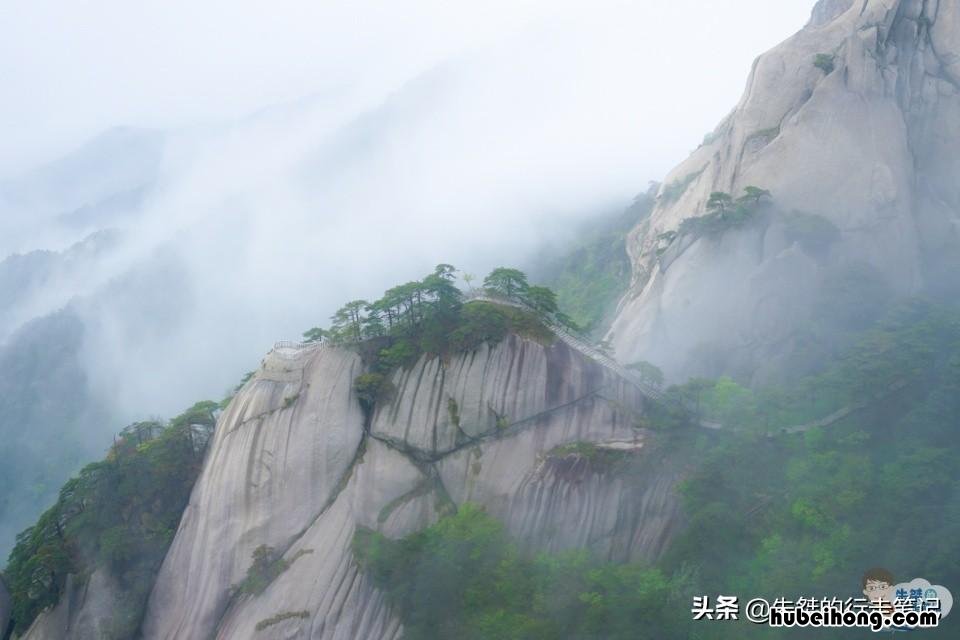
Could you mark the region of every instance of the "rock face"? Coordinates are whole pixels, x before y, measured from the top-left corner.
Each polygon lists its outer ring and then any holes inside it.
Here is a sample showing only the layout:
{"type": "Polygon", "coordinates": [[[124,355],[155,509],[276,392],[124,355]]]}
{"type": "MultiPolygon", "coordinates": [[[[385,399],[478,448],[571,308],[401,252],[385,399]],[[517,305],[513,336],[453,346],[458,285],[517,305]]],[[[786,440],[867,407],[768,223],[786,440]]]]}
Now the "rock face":
{"type": "Polygon", "coordinates": [[[230,603],[229,588],[242,582],[254,549],[263,544],[285,550],[302,537],[330,508],[348,471],[354,466],[363,436],[363,415],[350,387],[361,370],[360,358],[351,352],[325,349],[312,358],[302,358],[282,350],[272,352],[258,372],[229,406],[219,421],[206,465],[182,518],[180,528],[161,569],[151,598],[144,630],[146,637],[183,638],[207,638],[214,632],[230,603]]]}
{"type": "Polygon", "coordinates": [[[110,632],[113,618],[116,614],[122,598],[122,592],[108,573],[98,570],[86,581],[77,580],[74,576],[68,576],[60,601],[56,606],[40,615],[25,633],[20,640],[60,640],[67,638],[74,640],[99,640],[112,636],[110,632]]]}
{"type": "Polygon", "coordinates": [[[238,638],[387,639],[400,637],[401,622],[354,562],[350,544],[358,526],[374,529],[394,538],[432,524],[442,511],[467,500],[481,503],[527,544],[550,550],[586,546],[615,561],[657,557],[680,520],[675,485],[679,475],[649,451],[656,440],[636,423],[644,408],[643,396],[613,373],[559,341],[547,346],[512,335],[499,344],[445,359],[424,357],[410,369],[393,373],[394,394],[365,419],[351,382],[362,370],[360,358],[351,351],[332,347],[273,351],[220,418],[207,461],[151,595],[142,634],[148,639],[238,638]],[[290,565],[258,595],[231,592],[244,578],[254,549],[265,543],[280,552],[290,565]],[[557,451],[557,446],[588,441],[625,452],[644,471],[625,479],[573,451],[557,451]]]}
{"type": "Polygon", "coordinates": [[[890,296],[918,294],[955,296],[960,282],[955,276],[960,260],[960,130],[960,4],[942,0],[820,0],[804,30],[756,59],[741,101],[699,148],[665,178],[654,213],[632,231],[627,242],[635,276],[609,334],[621,361],[649,360],[662,365],[671,379],[722,373],[721,366],[747,378],[763,377],[797,349],[797,332],[820,307],[824,283],[842,280],[854,272],[886,287],[890,296]],[[669,248],[660,234],[677,230],[684,219],[702,214],[711,191],[739,194],[749,184],[771,190],[775,212],[768,224],[690,242],[681,236],[669,248]],[[827,248],[813,250],[799,241],[786,215],[795,210],[822,217],[838,228],[838,238],[827,248]]]}

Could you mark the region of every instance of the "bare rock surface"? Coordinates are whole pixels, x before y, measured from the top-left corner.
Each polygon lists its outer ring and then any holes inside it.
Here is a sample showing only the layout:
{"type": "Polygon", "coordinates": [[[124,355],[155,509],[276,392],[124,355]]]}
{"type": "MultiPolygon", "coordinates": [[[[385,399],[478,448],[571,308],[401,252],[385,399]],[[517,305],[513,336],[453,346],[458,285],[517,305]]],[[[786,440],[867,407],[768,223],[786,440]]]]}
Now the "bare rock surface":
{"type": "Polygon", "coordinates": [[[345,475],[352,466],[363,435],[363,415],[352,393],[352,381],[362,371],[359,356],[346,350],[324,349],[299,355],[275,351],[268,356],[254,378],[248,382],[220,418],[208,458],[159,575],[150,602],[144,626],[144,636],[160,638],[209,638],[215,631],[230,599],[230,588],[243,580],[254,549],[263,545],[285,550],[330,506],[345,475]]]}
{"type": "Polygon", "coordinates": [[[790,339],[816,309],[816,294],[823,283],[845,269],[867,269],[888,285],[892,296],[922,293],[955,297],[956,270],[960,267],[960,94],[960,4],[942,0],[820,0],[805,28],[756,60],[739,104],[694,153],[666,176],[654,212],[630,233],[627,246],[634,266],[633,281],[608,335],[621,362],[648,360],[661,364],[671,379],[720,374],[715,362],[732,362],[735,372],[746,378],[764,378],[764,370],[796,347],[790,339]],[[748,184],[771,190],[776,211],[781,215],[797,210],[825,218],[839,229],[839,238],[827,255],[798,255],[797,245],[775,221],[770,228],[725,233],[744,238],[677,238],[665,252],[660,234],[677,230],[684,219],[704,214],[709,193],[720,190],[738,196],[748,184]],[[792,315],[785,323],[767,313],[785,299],[792,315]],[[712,358],[702,352],[707,343],[716,351],[712,358]]]}
{"type": "Polygon", "coordinates": [[[108,572],[98,570],[86,581],[79,580],[74,576],[68,576],[59,603],[39,616],[19,640],[62,640],[66,638],[73,640],[99,640],[111,636],[110,632],[117,609],[122,599],[122,593],[112,577],[108,572]]]}
{"type": "MultiPolygon", "coordinates": [[[[476,350],[445,362],[441,359],[424,356],[410,370],[398,370],[392,375],[393,397],[379,407],[373,418],[372,431],[374,435],[399,443],[428,457],[446,454],[478,437],[489,436],[511,425],[601,391],[619,392],[624,387],[619,377],[558,341],[547,347],[516,336],[508,336],[504,342],[494,348],[485,344],[476,350]]],[[[629,400],[640,405],[643,401],[637,395],[629,400]]]]}
{"type": "Polygon", "coordinates": [[[359,357],[349,350],[332,347],[302,351],[274,350],[220,418],[208,459],[152,593],[143,629],[145,639],[226,638],[394,639],[402,635],[401,619],[354,561],[350,543],[359,526],[397,538],[431,525],[444,510],[469,501],[482,504],[525,544],[536,549],[590,548],[605,558],[620,560],[655,559],[680,521],[676,484],[680,476],[647,447],[657,439],[637,424],[644,411],[644,397],[628,382],[560,341],[547,345],[510,335],[499,344],[446,358],[424,357],[409,370],[394,373],[395,394],[365,420],[351,385],[362,369],[359,357]],[[259,594],[235,592],[251,563],[251,552],[263,543],[276,549],[290,565],[259,594]],[[626,478],[612,467],[561,447],[591,442],[606,455],[640,464],[645,471],[626,478]]]}

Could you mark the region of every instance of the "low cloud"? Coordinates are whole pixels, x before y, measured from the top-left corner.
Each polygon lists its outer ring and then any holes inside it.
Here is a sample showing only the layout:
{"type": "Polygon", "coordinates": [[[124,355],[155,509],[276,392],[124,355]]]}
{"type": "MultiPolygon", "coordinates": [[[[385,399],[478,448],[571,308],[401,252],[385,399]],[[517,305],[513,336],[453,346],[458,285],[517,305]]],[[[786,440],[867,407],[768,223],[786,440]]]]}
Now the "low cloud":
{"type": "MultiPolygon", "coordinates": [[[[465,13],[442,3],[419,3],[403,15],[379,5],[334,4],[314,16],[301,4],[253,8],[243,18],[230,9],[223,42],[209,42],[189,25],[176,43],[151,4],[137,11],[108,2],[96,3],[84,20],[129,47],[129,58],[91,36],[58,23],[65,42],[77,42],[76,59],[100,62],[111,87],[90,76],[86,87],[65,82],[60,105],[34,104],[30,130],[40,148],[53,148],[81,132],[127,120],[158,127],[148,135],[162,140],[155,165],[150,144],[95,156],[98,178],[123,169],[141,155],[143,172],[68,200],[48,198],[63,182],[44,180],[44,168],[2,190],[5,235],[0,251],[64,247],[102,224],[119,229],[119,245],[98,256],[82,283],[54,281],[34,298],[37,313],[70,303],[86,321],[85,356],[92,384],[127,418],[171,413],[194,399],[222,394],[277,339],[294,338],[307,327],[323,323],[341,303],[423,275],[439,262],[450,262],[479,275],[497,264],[515,263],[592,215],[622,207],[695,145],[739,96],[752,55],[801,25],[810,2],[797,2],[792,15],[762,2],[691,2],[639,7],[632,3],[507,3],[465,13]],[[63,213],[99,207],[119,190],[139,193],[136,203],[83,224],[64,224],[63,213]],[[243,118],[236,113],[265,102],[280,103],[243,118]],[[137,44],[148,23],[154,50],[137,44]],[[315,90],[308,97],[291,99],[308,86],[315,90]],[[772,20],[762,32],[751,25],[772,20]],[[169,52],[168,68],[158,59],[169,52]]],[[[30,107],[28,70],[10,76],[25,97],[0,111],[11,144],[26,148],[22,124],[30,107]]],[[[55,47],[32,63],[51,80],[70,73],[70,56],[55,47]]],[[[40,19],[49,5],[16,5],[26,29],[54,29],[40,19]]],[[[223,17],[208,6],[196,18],[199,26],[223,17]]],[[[11,53],[26,42],[21,33],[1,46],[11,53]]],[[[17,168],[8,156],[0,166],[17,168]]]]}

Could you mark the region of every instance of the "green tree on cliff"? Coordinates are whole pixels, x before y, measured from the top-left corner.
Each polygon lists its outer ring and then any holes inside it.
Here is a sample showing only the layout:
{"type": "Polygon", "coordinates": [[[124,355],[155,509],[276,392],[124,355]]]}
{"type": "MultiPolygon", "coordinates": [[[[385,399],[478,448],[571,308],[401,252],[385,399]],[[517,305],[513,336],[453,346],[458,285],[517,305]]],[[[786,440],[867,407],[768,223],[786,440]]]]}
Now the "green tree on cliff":
{"type": "Polygon", "coordinates": [[[484,288],[491,293],[503,295],[509,298],[513,298],[525,292],[529,287],[526,275],[518,269],[502,267],[498,267],[491,272],[484,280],[484,288]]]}
{"type": "Polygon", "coordinates": [[[558,310],[557,297],[555,293],[547,287],[539,286],[529,286],[523,294],[523,300],[539,313],[546,315],[553,314],[558,310]]]}
{"type": "Polygon", "coordinates": [[[751,185],[749,185],[744,188],[744,195],[738,200],[741,202],[746,202],[758,205],[761,199],[770,197],[770,191],[751,185]]]}
{"type": "Polygon", "coordinates": [[[733,205],[733,199],[731,195],[724,192],[716,191],[711,193],[706,204],[707,210],[711,212],[718,212],[722,217],[733,205]]]}

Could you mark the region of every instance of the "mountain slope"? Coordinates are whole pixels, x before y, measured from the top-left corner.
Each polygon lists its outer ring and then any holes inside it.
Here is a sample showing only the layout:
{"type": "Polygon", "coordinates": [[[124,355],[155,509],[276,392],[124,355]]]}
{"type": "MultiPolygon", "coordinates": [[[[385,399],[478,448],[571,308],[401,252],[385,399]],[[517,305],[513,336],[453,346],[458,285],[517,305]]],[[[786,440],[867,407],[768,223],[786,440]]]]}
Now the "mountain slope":
{"type": "Polygon", "coordinates": [[[350,550],[354,532],[361,526],[397,537],[428,525],[453,504],[481,502],[511,530],[538,548],[555,549],[589,546],[603,550],[612,559],[649,558],[661,553],[677,519],[676,474],[662,474],[638,488],[596,471],[565,472],[548,453],[557,446],[584,441],[625,440],[639,444],[651,436],[634,430],[634,413],[620,406],[643,410],[640,394],[610,372],[558,341],[549,347],[513,335],[497,345],[443,360],[424,356],[412,370],[394,372],[395,398],[365,420],[350,384],[362,367],[358,355],[336,347],[302,351],[273,350],[221,418],[208,461],[153,591],[144,627],[145,638],[253,637],[258,623],[281,615],[272,633],[306,633],[315,638],[394,638],[400,632],[397,620],[357,567],[350,550]],[[278,550],[288,565],[260,595],[242,589],[252,553],[263,544],[278,550]],[[616,402],[595,394],[602,386],[616,402]]]}
{"type": "MultiPolygon", "coordinates": [[[[960,6],[953,2],[913,0],[821,0],[806,28],[756,60],[740,103],[694,153],[666,177],[652,216],[632,230],[628,243],[634,271],[632,284],[608,335],[622,361],[651,360],[662,365],[671,378],[732,372],[747,379],[768,377],[784,367],[810,367],[794,356],[810,346],[809,324],[819,311],[835,307],[826,283],[848,281],[850,290],[878,289],[880,298],[925,293],[941,296],[956,295],[960,245],[960,160],[954,151],[960,143],[960,6]],[[772,207],[763,220],[731,232],[696,238],[672,236],[686,219],[704,214],[713,191],[739,196],[751,184],[772,191],[772,207]],[[804,242],[794,212],[799,211],[837,233],[830,242],[804,242]]],[[[827,335],[847,327],[843,318],[822,330],[827,335]]]]}
{"type": "Polygon", "coordinates": [[[0,347],[0,553],[5,557],[16,534],[34,520],[43,507],[55,500],[59,486],[87,460],[99,456],[102,450],[99,442],[90,443],[89,431],[100,428],[108,413],[91,391],[80,357],[84,329],[76,314],[69,309],[27,323],[0,347]]]}

